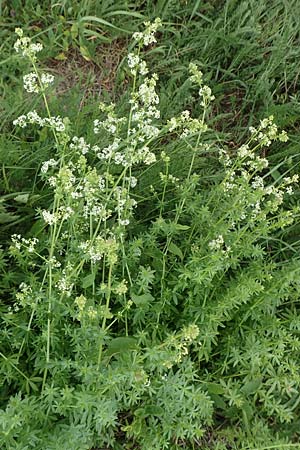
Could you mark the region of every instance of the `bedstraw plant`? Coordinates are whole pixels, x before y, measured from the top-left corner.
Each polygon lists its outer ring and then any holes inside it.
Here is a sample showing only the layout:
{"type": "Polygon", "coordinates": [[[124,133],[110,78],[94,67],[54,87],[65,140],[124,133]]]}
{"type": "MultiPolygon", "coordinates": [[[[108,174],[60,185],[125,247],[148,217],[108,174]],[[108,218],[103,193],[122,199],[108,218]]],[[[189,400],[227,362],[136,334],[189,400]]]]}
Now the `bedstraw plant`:
{"type": "Polygon", "coordinates": [[[12,235],[9,251],[12,262],[22,275],[22,280],[2,306],[0,369],[2,388],[0,420],[2,449],[44,449],[138,448],[146,450],[205,447],[206,436],[223,421],[236,424],[240,432],[234,436],[224,430],[222,440],[229,445],[238,440],[239,448],[268,441],[280,447],[293,441],[298,431],[288,425],[298,419],[299,389],[298,355],[300,346],[298,308],[299,292],[299,262],[291,250],[287,260],[279,259],[272,241],[284,240],[281,233],[299,217],[299,207],[289,201],[298,180],[297,172],[286,174],[274,181],[263,151],[275,141],[286,143],[288,134],[279,130],[271,116],[250,129],[247,142],[235,150],[225,148],[212,140],[208,119],[214,97],[195,63],[188,67],[190,88],[196,94],[202,112],[198,118],[189,109],[166,121],[159,113],[158,76],[151,73],[145,58],[147,48],[155,45],[161,21],[157,19],[152,23],[146,22],[144,31],[134,33],[127,64],[131,80],[127,114],[121,115],[117,104],[100,103],[98,117],[86,126],[94,128],[93,142],[75,135],[69,118],[51,114],[48,95],[53,87],[54,77],[39,67],[38,54],[43,48],[17,29],[16,52],[31,63],[31,72],[23,76],[24,90],[40,97],[39,108],[14,119],[15,132],[25,136],[47,128],[52,137],[52,155],[41,166],[40,179],[52,193],[47,207],[39,207],[32,233],[12,235]],[[198,165],[204,159],[213,166],[213,176],[209,183],[198,165]]]}

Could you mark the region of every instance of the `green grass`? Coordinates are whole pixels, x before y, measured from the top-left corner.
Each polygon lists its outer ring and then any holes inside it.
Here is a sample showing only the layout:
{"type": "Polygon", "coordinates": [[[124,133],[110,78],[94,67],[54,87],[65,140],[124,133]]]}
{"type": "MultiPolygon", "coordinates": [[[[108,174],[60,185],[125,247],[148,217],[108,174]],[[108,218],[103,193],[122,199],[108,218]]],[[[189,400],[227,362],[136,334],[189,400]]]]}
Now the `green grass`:
{"type": "MultiPolygon", "coordinates": [[[[51,192],[38,176],[42,162],[52,157],[53,146],[50,133],[42,131],[16,133],[11,123],[17,116],[32,109],[42,110],[42,102],[36,97],[23,93],[22,78],[29,66],[14,54],[15,27],[23,27],[25,34],[37,37],[43,44],[42,63],[56,78],[55,93],[48,99],[53,114],[67,115],[71,120],[73,134],[86,136],[87,141],[93,142],[92,122],[98,115],[98,101],[116,102],[120,113],[127,110],[129,74],[125,62],[126,55],[131,46],[130,35],[141,27],[144,21],[161,17],[164,29],[158,35],[158,43],[145,51],[150,70],[159,74],[160,109],[164,118],[171,118],[187,108],[196,117],[200,110],[198,100],[190,92],[186,68],[191,61],[196,62],[203,72],[205,81],[211,88],[216,98],[208,119],[208,125],[214,130],[207,134],[207,143],[216,142],[233,152],[247,138],[249,126],[257,126],[259,120],[272,114],[276,123],[287,130],[290,139],[287,144],[277,143],[265,154],[270,162],[270,179],[278,183],[284,176],[299,173],[300,155],[300,44],[299,18],[300,14],[300,2],[296,0],[217,0],[203,1],[175,0],[97,1],[86,0],[50,2],[12,0],[0,2],[0,46],[2,57],[0,64],[0,164],[0,246],[4,251],[0,259],[0,289],[5,300],[13,298],[12,294],[23,279],[21,274],[15,270],[13,261],[7,256],[7,243],[14,232],[27,236],[40,232],[36,208],[48,208],[52,201],[51,192]]],[[[206,450],[258,450],[275,449],[279,450],[299,448],[299,413],[296,423],[282,425],[276,436],[267,426],[255,421],[251,424],[256,431],[250,435],[244,420],[236,427],[240,410],[234,406],[227,407],[218,392],[211,392],[207,390],[220,405],[212,426],[194,448],[206,450]]],[[[300,247],[300,223],[295,223],[283,230],[278,230],[267,242],[269,253],[280,266],[293,270],[293,264],[289,265],[289,260],[297,257],[300,247]]],[[[150,184],[158,183],[162,166],[158,165],[141,173],[141,183],[136,194],[145,208],[136,216],[136,233],[145,231],[157,213],[150,194],[144,198],[150,184]]],[[[212,151],[196,161],[195,166],[202,175],[201,186],[205,197],[206,189],[216,183],[221,175],[213,146],[212,151]]],[[[171,159],[171,173],[180,177],[187,172],[185,161],[189,159],[185,144],[171,141],[166,143],[171,159]]],[[[295,329],[299,329],[295,323],[299,308],[297,294],[289,307],[280,302],[279,311],[287,322],[293,315],[295,329]]],[[[225,311],[233,339],[239,339],[236,317],[231,311],[225,311]]],[[[228,287],[219,277],[220,293],[217,286],[211,295],[213,299],[228,287]]],[[[175,209],[172,190],[165,194],[169,210],[175,209]]],[[[285,207],[299,204],[300,194],[299,189],[285,207]]],[[[266,282],[269,298],[276,297],[277,292],[266,282]]],[[[224,368],[215,366],[214,370],[222,376],[224,368]]],[[[230,342],[226,331],[223,344],[230,342]]],[[[130,419],[120,418],[124,426],[130,419]]],[[[245,309],[241,309],[244,318],[248,317],[245,309]]],[[[271,345],[267,337],[263,345],[271,345]]],[[[252,410],[247,413],[252,419],[252,410]]]]}

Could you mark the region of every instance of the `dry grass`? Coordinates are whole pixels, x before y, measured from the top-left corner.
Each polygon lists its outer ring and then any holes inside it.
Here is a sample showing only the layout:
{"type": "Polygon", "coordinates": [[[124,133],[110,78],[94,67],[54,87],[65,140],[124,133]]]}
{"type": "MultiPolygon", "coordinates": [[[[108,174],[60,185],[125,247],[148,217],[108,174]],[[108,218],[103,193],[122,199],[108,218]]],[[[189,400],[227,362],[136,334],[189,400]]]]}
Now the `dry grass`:
{"type": "Polygon", "coordinates": [[[116,81],[118,70],[127,50],[127,43],[123,40],[116,40],[109,44],[105,44],[99,45],[96,49],[94,60],[88,60],[82,56],[78,48],[72,48],[64,54],[65,58],[60,60],[52,58],[47,62],[47,66],[59,81],[56,88],[56,94],[61,97],[74,88],[78,89],[82,94],[80,108],[91,98],[95,100],[101,97],[104,92],[109,94],[113,99],[118,97],[123,88],[116,81]],[[120,87],[116,91],[116,86],[120,87]]]}

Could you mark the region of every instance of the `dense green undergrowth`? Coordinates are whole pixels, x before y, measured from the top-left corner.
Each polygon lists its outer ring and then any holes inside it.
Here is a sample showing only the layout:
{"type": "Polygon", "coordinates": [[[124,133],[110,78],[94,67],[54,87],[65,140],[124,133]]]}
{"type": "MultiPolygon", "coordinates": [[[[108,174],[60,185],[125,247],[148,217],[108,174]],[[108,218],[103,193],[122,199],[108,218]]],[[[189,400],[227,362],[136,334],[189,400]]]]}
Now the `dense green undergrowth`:
{"type": "Polygon", "coordinates": [[[1,6],[6,25],[1,28],[4,56],[0,69],[3,74],[2,134],[0,147],[2,168],[0,213],[1,233],[1,338],[0,447],[9,450],[160,449],[251,450],[299,448],[299,327],[299,198],[298,69],[294,61],[298,51],[297,2],[241,1],[213,2],[71,2],[54,3],[43,9],[38,2],[28,1],[22,9],[18,0],[1,6]]]}

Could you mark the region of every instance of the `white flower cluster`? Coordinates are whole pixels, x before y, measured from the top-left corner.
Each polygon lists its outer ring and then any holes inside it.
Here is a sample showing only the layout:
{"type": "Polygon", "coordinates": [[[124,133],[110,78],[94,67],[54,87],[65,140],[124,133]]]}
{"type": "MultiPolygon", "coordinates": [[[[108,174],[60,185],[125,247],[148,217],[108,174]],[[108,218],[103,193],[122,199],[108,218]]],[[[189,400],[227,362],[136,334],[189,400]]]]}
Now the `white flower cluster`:
{"type": "MultiPolygon", "coordinates": [[[[98,174],[95,168],[90,169],[83,179],[77,184],[76,188],[77,198],[82,197],[83,201],[83,217],[86,218],[90,217],[94,217],[98,220],[106,221],[111,215],[111,210],[107,208],[103,202],[103,191],[105,188],[105,179],[102,175],[98,174]]],[[[70,195],[75,198],[72,194],[70,195]]]]}
{"type": "Polygon", "coordinates": [[[155,90],[157,78],[156,73],[150,78],[145,78],[144,82],[139,87],[138,92],[134,93],[130,101],[132,114],[131,119],[132,126],[129,133],[130,144],[127,149],[128,160],[133,164],[143,163],[149,165],[156,161],[155,153],[151,152],[148,146],[139,147],[140,143],[151,140],[159,135],[160,131],[152,122],[160,117],[160,112],[157,107],[159,102],[159,98],[155,90]]]}
{"type": "Polygon", "coordinates": [[[225,242],[223,237],[220,233],[216,238],[209,242],[208,246],[211,251],[213,251],[221,253],[224,257],[228,257],[231,251],[231,247],[225,244],[225,242]]]}
{"type": "Polygon", "coordinates": [[[218,250],[222,248],[224,243],[224,240],[222,235],[218,235],[215,240],[210,241],[208,245],[211,250],[218,250]]]}
{"type": "MultiPolygon", "coordinates": [[[[237,151],[237,158],[230,158],[230,156],[225,150],[221,150],[219,154],[219,159],[226,168],[226,176],[222,184],[224,192],[229,192],[235,189],[240,192],[242,188],[241,183],[246,186],[250,186],[255,191],[259,191],[263,197],[272,194],[277,198],[276,205],[282,202],[284,191],[284,185],[287,193],[292,193],[292,187],[283,182],[280,187],[270,186],[265,186],[263,178],[255,174],[268,167],[268,160],[255,153],[255,149],[250,148],[249,143],[241,146],[237,151]]],[[[288,140],[285,130],[279,133],[278,128],[273,122],[273,116],[261,121],[258,129],[251,128],[252,136],[249,142],[253,139],[259,141],[259,146],[269,145],[274,140],[278,139],[282,141],[288,140]]],[[[296,183],[294,177],[290,184],[296,183]]],[[[254,210],[258,211],[257,206],[254,210]]],[[[257,203],[253,203],[253,206],[257,203]]]]}
{"type": "MultiPolygon", "coordinates": [[[[143,83],[139,87],[138,92],[132,95],[130,101],[132,112],[132,122],[136,124],[136,128],[131,128],[130,133],[132,136],[137,138],[139,142],[143,142],[147,139],[151,139],[152,137],[156,137],[159,133],[159,129],[152,124],[153,119],[158,119],[160,116],[160,111],[156,108],[159,103],[159,98],[155,90],[156,82],[158,78],[156,74],[153,74],[151,78],[146,77],[143,83]]],[[[137,142],[131,141],[134,146],[138,143],[137,142]]]]}
{"type": "Polygon", "coordinates": [[[13,234],[11,237],[11,238],[14,248],[18,249],[16,250],[21,250],[22,247],[25,247],[29,253],[33,253],[37,244],[40,241],[36,238],[31,238],[27,239],[22,237],[21,235],[13,234]]]}
{"type": "Polygon", "coordinates": [[[198,326],[194,324],[190,324],[182,329],[182,334],[183,340],[184,340],[190,343],[192,342],[199,336],[200,332],[200,331],[198,326]]]}
{"type": "Polygon", "coordinates": [[[184,110],[179,117],[173,117],[168,121],[167,126],[168,131],[181,130],[180,137],[185,138],[196,133],[203,132],[207,131],[207,126],[202,119],[190,118],[190,113],[188,110],[184,110]]]}
{"type": "Polygon", "coordinates": [[[192,82],[197,84],[200,86],[202,85],[203,81],[203,74],[199,69],[196,64],[191,62],[189,65],[189,71],[191,75],[189,78],[192,82]]]}
{"type": "Polygon", "coordinates": [[[272,115],[260,121],[260,124],[258,128],[250,127],[249,130],[252,135],[252,138],[256,141],[265,146],[270,146],[272,142],[278,140],[282,142],[287,142],[288,138],[287,134],[284,130],[279,133],[277,125],[274,122],[274,118],[272,115]]]}
{"type": "MultiPolygon", "coordinates": [[[[159,98],[156,92],[157,75],[154,74],[150,77],[145,77],[142,83],[140,83],[136,91],[132,93],[130,101],[131,109],[129,117],[129,124],[126,144],[120,148],[120,139],[115,138],[112,144],[100,150],[99,146],[92,147],[98,158],[125,167],[130,167],[134,164],[138,164],[143,163],[147,165],[151,164],[156,161],[156,156],[149,148],[148,143],[159,135],[160,129],[154,125],[153,121],[160,118],[160,112],[157,106],[159,103],[159,98]]],[[[96,134],[100,132],[100,127],[115,135],[119,132],[121,125],[128,120],[123,117],[118,117],[114,110],[115,106],[113,104],[109,105],[100,104],[100,110],[106,113],[107,117],[104,121],[94,120],[94,131],[96,134]]],[[[139,74],[144,76],[149,72],[146,63],[142,60],[137,52],[133,52],[128,54],[128,65],[130,70],[133,75],[139,74]]],[[[145,33],[135,34],[135,38],[140,44],[145,41],[146,43],[154,42],[154,34],[161,21],[157,19],[154,24],[147,23],[145,33]]]]}
{"type": "Polygon", "coordinates": [[[125,226],[129,225],[130,221],[129,219],[132,215],[133,208],[137,206],[137,202],[129,196],[128,191],[126,188],[121,188],[123,187],[119,186],[115,189],[114,196],[114,197],[116,201],[115,212],[117,213],[118,217],[118,221],[119,225],[125,226]]]}
{"type": "Polygon", "coordinates": [[[129,176],[131,177],[125,177],[125,182],[126,180],[129,184],[131,188],[132,188],[136,187],[138,179],[133,176],[129,176]]]}
{"type": "MultiPolygon", "coordinates": [[[[150,107],[150,106],[159,104],[159,97],[156,92],[155,90],[157,79],[158,81],[158,77],[156,74],[152,74],[151,78],[146,77],[143,82],[139,87],[138,93],[138,97],[139,101],[143,104],[144,107],[150,107]]],[[[153,109],[153,114],[156,113],[153,109]]]]}
{"type": "Polygon", "coordinates": [[[54,256],[52,256],[52,257],[48,259],[48,264],[53,268],[60,268],[61,266],[61,262],[54,256]]]}
{"type": "Polygon", "coordinates": [[[163,183],[171,183],[179,187],[178,181],[179,183],[179,178],[175,177],[171,174],[165,174],[161,172],[159,174],[160,178],[163,183]]]}
{"type": "Polygon", "coordinates": [[[282,181],[281,187],[285,189],[285,193],[289,194],[287,195],[291,195],[294,193],[292,185],[295,184],[297,184],[299,181],[299,176],[300,175],[296,174],[291,177],[287,177],[283,178],[283,183],[282,181]]]}
{"type": "Polygon", "coordinates": [[[114,112],[115,106],[112,102],[110,105],[105,105],[104,103],[100,103],[99,107],[100,111],[104,112],[107,114],[107,118],[103,121],[99,121],[98,119],[94,120],[94,133],[97,134],[100,132],[100,128],[104,129],[111,134],[115,134],[121,125],[126,122],[126,118],[122,117],[123,118],[118,118],[114,112]]]}
{"type": "Polygon", "coordinates": [[[67,297],[70,297],[72,292],[72,287],[73,289],[74,284],[69,281],[67,276],[66,275],[65,271],[63,271],[63,275],[62,276],[57,282],[55,286],[60,292],[66,294],[67,297]]]}
{"type": "Polygon", "coordinates": [[[41,74],[40,79],[37,74],[33,72],[30,73],[23,76],[23,81],[24,89],[29,93],[38,93],[42,90],[43,92],[54,80],[54,76],[50,74],[44,73],[41,74]]]}
{"type": "MultiPolygon", "coordinates": [[[[241,183],[248,185],[250,180],[257,171],[260,171],[268,167],[268,160],[259,156],[260,155],[255,154],[254,150],[250,148],[248,144],[244,144],[237,151],[238,159],[232,159],[224,149],[219,152],[219,160],[226,168],[226,176],[222,184],[223,191],[227,193],[235,189],[240,191],[241,187],[241,183]]],[[[254,179],[251,184],[253,189],[264,188],[264,183],[262,178],[258,176],[254,176],[254,179]]]]}
{"type": "Polygon", "coordinates": [[[94,146],[93,149],[95,152],[98,158],[102,160],[107,160],[109,161],[114,160],[116,164],[120,164],[123,158],[123,156],[120,152],[116,152],[118,151],[121,140],[119,138],[115,138],[112,144],[109,145],[101,150],[98,146],[94,146]]]}
{"type": "Polygon", "coordinates": [[[150,150],[148,146],[144,146],[140,148],[131,147],[130,152],[130,157],[132,164],[136,164],[143,163],[147,165],[150,165],[156,162],[156,155],[152,152],[150,150]]]}
{"type": "Polygon", "coordinates": [[[154,22],[152,24],[148,21],[144,23],[146,29],[142,32],[135,32],[133,35],[133,39],[137,41],[140,45],[148,46],[152,43],[156,43],[157,42],[155,36],[155,34],[158,28],[161,27],[162,23],[160,18],[156,18],[154,22]]]}
{"type": "Polygon", "coordinates": [[[60,220],[67,220],[74,215],[74,210],[69,206],[60,206],[58,211],[60,216],[60,220]]]}
{"type": "Polygon", "coordinates": [[[96,263],[102,259],[105,254],[108,264],[114,264],[117,262],[117,258],[118,244],[115,237],[112,235],[107,238],[103,237],[104,236],[99,235],[92,241],[88,240],[83,242],[79,245],[79,250],[81,250],[86,258],[90,260],[92,263],[96,263]]]}
{"type": "Polygon", "coordinates": [[[256,219],[259,215],[262,219],[266,219],[266,214],[262,210],[264,200],[266,200],[266,206],[268,210],[274,212],[278,210],[279,206],[283,203],[285,194],[292,195],[294,192],[292,184],[298,183],[299,179],[299,175],[295,175],[292,177],[285,177],[279,186],[270,185],[272,186],[265,186],[263,178],[259,176],[255,177],[251,184],[251,186],[256,194],[254,197],[256,197],[256,201],[248,206],[252,209],[251,214],[251,219],[256,219]]]}
{"type": "Polygon", "coordinates": [[[140,58],[138,54],[134,53],[129,53],[127,57],[127,62],[130,69],[130,71],[134,76],[138,73],[143,76],[146,75],[149,71],[145,61],[140,58]]]}
{"type": "Polygon", "coordinates": [[[23,85],[25,90],[30,93],[37,93],[41,90],[40,89],[38,81],[38,77],[37,74],[33,73],[30,73],[23,76],[23,85]]]}
{"type": "MultiPolygon", "coordinates": [[[[97,145],[92,148],[98,158],[103,160],[112,161],[116,164],[128,167],[134,164],[143,163],[147,165],[151,164],[156,161],[155,154],[145,145],[140,148],[138,144],[156,137],[159,133],[159,129],[152,124],[153,118],[158,118],[160,114],[154,104],[158,104],[158,97],[154,89],[156,82],[156,75],[150,79],[147,78],[144,83],[140,86],[139,92],[130,100],[132,107],[132,113],[131,122],[136,125],[129,130],[129,144],[121,150],[120,145],[121,140],[115,137],[114,142],[101,150],[97,145]]],[[[102,106],[102,110],[105,109],[108,111],[108,118],[104,122],[94,121],[95,131],[99,131],[98,126],[102,126],[111,132],[116,132],[118,124],[123,122],[124,118],[117,118],[113,110],[113,105],[109,105],[108,107],[102,106]]]]}
{"type": "Polygon", "coordinates": [[[85,307],[87,300],[85,296],[81,295],[77,297],[76,297],[74,302],[77,306],[80,311],[84,311],[83,310],[85,307]]]}
{"type": "Polygon", "coordinates": [[[205,107],[211,103],[215,98],[215,96],[213,95],[210,87],[206,85],[203,86],[199,88],[199,95],[202,99],[200,103],[201,106],[205,107]]]}
{"type": "MultiPolygon", "coordinates": [[[[23,281],[19,286],[19,292],[16,293],[16,299],[18,303],[21,307],[29,306],[33,306],[34,300],[32,294],[32,287],[23,281]]],[[[19,308],[17,304],[14,304],[14,310],[16,313],[19,309],[19,308]]]]}
{"type": "Polygon", "coordinates": [[[106,221],[111,215],[111,211],[106,209],[104,205],[99,204],[95,203],[96,204],[90,204],[86,203],[83,207],[83,217],[86,218],[93,217],[97,218],[98,222],[99,220],[106,221]]]}
{"type": "MultiPolygon", "coordinates": [[[[93,218],[103,221],[107,220],[111,215],[111,210],[104,205],[103,200],[103,192],[106,187],[106,177],[110,174],[98,175],[96,168],[86,166],[87,161],[83,155],[79,155],[77,165],[71,162],[59,168],[56,174],[48,178],[49,184],[54,188],[57,195],[67,201],[67,206],[62,206],[55,212],[43,211],[42,216],[47,224],[52,225],[62,220],[66,220],[73,216],[78,207],[80,209],[80,216],[82,219],[93,218]],[[81,172],[84,167],[84,174],[81,172]]],[[[44,163],[43,171],[48,170],[49,166],[57,164],[55,160],[49,160],[44,163]]]]}
{"type": "Polygon", "coordinates": [[[72,143],[70,144],[70,148],[73,150],[77,151],[84,155],[88,153],[90,149],[90,144],[87,144],[84,138],[83,137],[79,137],[75,136],[72,139],[72,143]]]}
{"type": "Polygon", "coordinates": [[[47,225],[53,225],[59,222],[59,221],[68,220],[74,214],[74,210],[69,206],[60,206],[58,210],[55,212],[51,212],[48,210],[42,210],[41,213],[43,219],[47,225]]]}
{"type": "Polygon", "coordinates": [[[80,297],[76,297],[74,302],[78,309],[77,319],[80,321],[86,317],[90,319],[95,320],[98,316],[98,311],[92,306],[85,307],[87,306],[87,298],[82,295],[78,296],[80,297]]]}
{"type": "Polygon", "coordinates": [[[255,154],[252,149],[250,149],[248,144],[244,144],[238,149],[237,153],[240,158],[248,158],[253,159],[255,158],[255,154]]]}
{"type": "Polygon", "coordinates": [[[31,43],[31,39],[29,37],[25,37],[23,34],[23,30],[19,28],[15,28],[15,32],[19,37],[15,43],[14,48],[17,53],[22,52],[22,55],[31,58],[32,60],[36,60],[36,53],[40,52],[43,48],[42,44],[38,43],[37,44],[33,43],[31,43]]]}
{"type": "Polygon", "coordinates": [[[51,213],[51,212],[47,210],[43,210],[42,213],[43,220],[44,220],[46,224],[50,225],[50,226],[55,224],[57,223],[59,219],[59,215],[56,213],[51,213]]]}
{"type": "Polygon", "coordinates": [[[64,132],[65,130],[65,125],[61,117],[60,116],[56,116],[47,118],[43,118],[39,116],[37,112],[34,110],[29,112],[25,115],[22,115],[13,121],[13,125],[18,126],[22,127],[20,128],[24,128],[29,124],[36,124],[40,126],[40,127],[44,127],[46,126],[54,129],[55,131],[60,132],[64,132]]]}
{"type": "Polygon", "coordinates": [[[49,168],[49,167],[53,167],[57,166],[58,163],[59,162],[54,159],[51,159],[46,161],[42,164],[41,171],[42,174],[46,174],[48,172],[49,168]]]}
{"type": "Polygon", "coordinates": [[[62,195],[72,194],[73,193],[75,189],[76,177],[74,173],[74,169],[72,163],[69,163],[69,164],[61,167],[58,172],[56,176],[57,177],[53,177],[49,178],[49,183],[54,187],[55,185],[56,189],[56,192],[61,194],[62,195]]]}
{"type": "Polygon", "coordinates": [[[273,213],[277,212],[284,201],[284,196],[294,194],[293,185],[298,182],[299,178],[297,174],[292,176],[283,178],[276,183],[270,185],[266,185],[268,178],[259,174],[263,170],[268,167],[268,163],[267,159],[260,156],[255,150],[260,149],[271,141],[277,139],[286,140],[286,132],[279,132],[277,127],[273,122],[273,116],[261,121],[258,129],[253,129],[251,137],[248,144],[241,145],[233,159],[224,149],[220,151],[219,159],[223,164],[225,168],[225,176],[223,181],[220,186],[223,192],[228,197],[233,195],[235,207],[229,214],[231,222],[230,228],[235,229],[236,225],[242,221],[247,221],[248,226],[253,226],[254,222],[258,222],[265,223],[276,218],[274,225],[284,227],[292,222],[294,215],[285,211],[280,211],[275,217],[273,213]],[[258,141],[258,144],[254,144],[254,148],[249,147],[253,140],[258,141]]]}
{"type": "Polygon", "coordinates": [[[213,95],[210,87],[206,85],[203,85],[203,75],[201,71],[200,71],[195,63],[190,63],[189,67],[189,71],[191,74],[190,79],[191,81],[199,86],[199,95],[201,99],[200,105],[204,107],[207,107],[215,98],[215,96],[213,95]]]}

